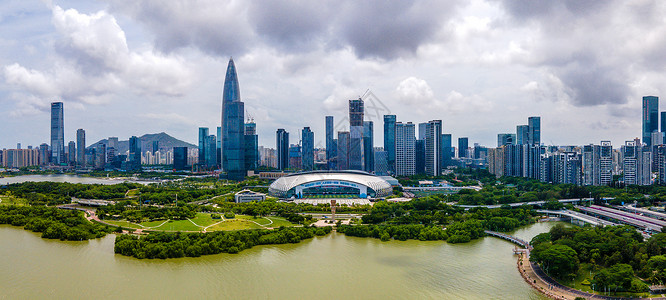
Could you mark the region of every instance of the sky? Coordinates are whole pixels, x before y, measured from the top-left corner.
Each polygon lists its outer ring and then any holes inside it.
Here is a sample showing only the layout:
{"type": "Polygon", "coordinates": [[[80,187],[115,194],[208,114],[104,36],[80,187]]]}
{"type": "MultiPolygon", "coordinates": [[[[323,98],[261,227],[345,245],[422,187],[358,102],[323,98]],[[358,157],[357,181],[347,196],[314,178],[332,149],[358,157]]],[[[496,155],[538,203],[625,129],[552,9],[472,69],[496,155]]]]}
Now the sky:
{"type": "Polygon", "coordinates": [[[494,148],[498,133],[515,133],[517,125],[527,124],[528,116],[541,116],[541,142],[548,145],[584,145],[610,139],[615,147],[641,135],[641,97],[647,95],[661,96],[666,87],[666,1],[590,1],[580,0],[546,1],[524,0],[370,1],[336,0],[324,1],[113,0],[89,1],[4,0],[0,4],[0,148],[15,148],[17,143],[36,146],[50,140],[50,102],[64,101],[65,141],[75,140],[76,129],[85,128],[88,145],[113,135],[125,140],[134,135],[163,132],[188,142],[197,143],[198,127],[219,127],[224,76],[229,58],[234,58],[247,116],[256,121],[260,146],[275,147],[275,129],[284,128],[290,133],[291,143],[298,143],[301,128],[309,125],[315,133],[315,146],[324,147],[325,115],[334,115],[337,131],[347,129],[348,99],[366,98],[366,120],[374,122],[375,146],[383,145],[383,114],[396,114],[398,121],[419,123],[439,119],[443,121],[443,132],[494,148]]]}

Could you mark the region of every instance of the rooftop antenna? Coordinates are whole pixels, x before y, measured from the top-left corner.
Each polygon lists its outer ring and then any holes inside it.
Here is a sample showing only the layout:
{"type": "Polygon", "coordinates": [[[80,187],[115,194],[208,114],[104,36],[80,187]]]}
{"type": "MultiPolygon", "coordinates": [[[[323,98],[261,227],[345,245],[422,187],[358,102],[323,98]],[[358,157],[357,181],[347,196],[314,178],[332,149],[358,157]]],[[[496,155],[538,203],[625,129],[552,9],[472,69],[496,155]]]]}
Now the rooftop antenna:
{"type": "Polygon", "coordinates": [[[245,113],[247,117],[247,122],[250,123],[254,123],[254,117],[250,114],[248,110],[246,108],[245,113]]]}
{"type": "Polygon", "coordinates": [[[370,91],[370,89],[367,89],[365,92],[360,98],[361,99],[367,95],[370,91]]]}

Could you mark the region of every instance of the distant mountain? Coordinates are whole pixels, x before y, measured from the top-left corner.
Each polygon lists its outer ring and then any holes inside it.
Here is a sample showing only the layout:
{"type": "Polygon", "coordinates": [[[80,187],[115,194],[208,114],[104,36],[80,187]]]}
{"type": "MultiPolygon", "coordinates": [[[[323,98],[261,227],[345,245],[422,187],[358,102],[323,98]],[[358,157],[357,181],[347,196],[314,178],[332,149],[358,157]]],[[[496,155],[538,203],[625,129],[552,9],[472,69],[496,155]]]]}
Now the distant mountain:
{"type": "MultiPolygon", "coordinates": [[[[144,152],[152,149],[153,141],[158,141],[158,146],[160,151],[165,150],[171,150],[175,147],[179,147],[198,148],[197,146],[175,138],[163,132],[159,133],[153,134],[146,134],[140,137],[139,138],[141,142],[141,148],[142,152],[144,152]]],[[[118,141],[118,148],[119,148],[117,153],[122,154],[129,150],[129,140],[118,141]]],[[[101,143],[108,146],[108,139],[104,139],[95,143],[88,147],[89,148],[101,143]]]]}

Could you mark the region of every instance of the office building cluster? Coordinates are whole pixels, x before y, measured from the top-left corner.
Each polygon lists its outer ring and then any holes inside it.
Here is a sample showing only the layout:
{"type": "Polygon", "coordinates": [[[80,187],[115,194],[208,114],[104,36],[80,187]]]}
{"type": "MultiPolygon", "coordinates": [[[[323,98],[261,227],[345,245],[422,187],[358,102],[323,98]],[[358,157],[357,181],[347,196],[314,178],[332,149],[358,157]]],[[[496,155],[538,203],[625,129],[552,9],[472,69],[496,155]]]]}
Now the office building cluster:
{"type": "Polygon", "coordinates": [[[579,146],[543,146],[540,142],[540,117],[530,117],[527,125],[518,125],[515,133],[498,133],[498,148],[488,149],[488,170],[498,176],[510,176],[527,177],[553,183],[567,183],[579,185],[613,185],[613,176],[618,175],[618,181],[627,185],[650,185],[654,183],[666,184],[666,112],[659,113],[659,99],[655,96],[645,96],[642,100],[642,137],[627,141],[617,149],[613,149],[611,141],[602,141],[598,144],[579,146]],[[661,114],[661,127],[658,121],[661,114]]]}
{"type": "Polygon", "coordinates": [[[301,140],[295,144],[289,143],[289,132],[282,128],[276,130],[276,147],[273,154],[273,149],[264,149],[261,153],[261,165],[268,167],[274,167],[280,170],[358,170],[381,175],[391,175],[406,176],[420,174],[438,176],[449,166],[476,164],[482,166],[488,149],[475,144],[474,152],[467,148],[468,139],[464,137],[458,140],[462,148],[457,157],[452,142],[451,134],[443,133],[442,120],[435,120],[418,124],[418,131],[416,124],[409,122],[398,122],[396,115],[383,115],[383,125],[384,147],[376,147],[374,139],[374,122],[365,118],[364,100],[360,98],[349,100],[349,108],[348,123],[342,122],[336,126],[334,116],[325,116],[325,149],[314,148],[314,133],[306,126],[300,133],[301,140]],[[276,160],[264,159],[264,154],[276,160]]]}

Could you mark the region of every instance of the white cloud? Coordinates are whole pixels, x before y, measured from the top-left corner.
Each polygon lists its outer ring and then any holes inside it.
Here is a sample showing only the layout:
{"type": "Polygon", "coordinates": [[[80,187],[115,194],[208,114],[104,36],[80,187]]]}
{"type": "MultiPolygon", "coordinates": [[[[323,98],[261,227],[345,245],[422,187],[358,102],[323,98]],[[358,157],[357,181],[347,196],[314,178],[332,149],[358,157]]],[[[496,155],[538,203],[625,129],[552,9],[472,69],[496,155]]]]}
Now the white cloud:
{"type": "MultiPolygon", "coordinates": [[[[128,89],[137,94],[148,95],[147,99],[156,99],[155,95],[172,97],[183,95],[188,89],[196,78],[184,59],[176,55],[165,55],[157,53],[151,49],[138,52],[129,50],[124,31],[113,16],[102,10],[88,15],[73,9],[65,10],[58,6],[52,6],[52,20],[58,36],[55,46],[57,55],[53,64],[41,70],[29,69],[17,63],[4,66],[4,80],[18,92],[35,99],[41,99],[40,103],[45,104],[55,99],[94,105],[110,102],[111,95],[128,89]]],[[[27,112],[26,105],[37,109],[35,101],[19,104],[13,114],[21,114],[27,112]]]]}
{"type": "Polygon", "coordinates": [[[399,96],[400,100],[407,104],[412,104],[416,105],[423,104],[427,104],[435,101],[434,94],[431,88],[425,80],[414,77],[408,77],[399,83],[396,89],[396,91],[399,96]]]}

